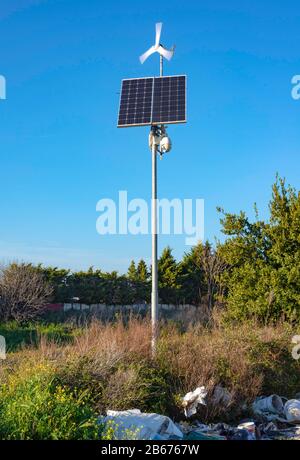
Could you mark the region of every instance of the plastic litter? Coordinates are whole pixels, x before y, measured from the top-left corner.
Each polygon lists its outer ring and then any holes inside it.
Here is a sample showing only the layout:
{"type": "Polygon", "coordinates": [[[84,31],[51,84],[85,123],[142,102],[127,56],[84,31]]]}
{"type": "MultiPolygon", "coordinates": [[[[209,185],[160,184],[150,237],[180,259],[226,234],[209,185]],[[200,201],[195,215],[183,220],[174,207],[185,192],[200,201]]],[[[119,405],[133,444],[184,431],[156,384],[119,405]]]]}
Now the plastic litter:
{"type": "Polygon", "coordinates": [[[211,401],[214,405],[222,405],[226,407],[227,407],[232,403],[232,399],[233,399],[231,394],[227,389],[217,385],[214,389],[211,401]]]}
{"type": "Polygon", "coordinates": [[[210,427],[208,425],[201,423],[198,421],[196,421],[197,431],[209,431],[210,427]]]}
{"type": "Polygon", "coordinates": [[[235,433],[231,438],[233,440],[234,440],[241,441],[239,440],[248,441],[252,441],[256,440],[255,436],[246,429],[238,429],[235,433]]]}
{"type": "Polygon", "coordinates": [[[300,431],[299,427],[288,428],[284,428],[278,429],[277,427],[273,428],[272,425],[269,430],[267,426],[264,428],[261,439],[264,440],[299,440],[300,438],[300,431]]]}
{"type": "Polygon", "coordinates": [[[184,436],[184,440],[195,441],[195,440],[212,441],[223,441],[227,438],[218,434],[212,433],[204,433],[200,431],[191,431],[186,435],[184,436]]]}
{"type": "Polygon", "coordinates": [[[196,388],[193,392],[191,392],[187,393],[184,397],[182,401],[182,405],[184,409],[185,416],[188,418],[196,414],[197,412],[197,408],[199,404],[204,405],[206,405],[205,398],[207,396],[207,392],[204,386],[196,388]]]}
{"type": "Polygon", "coordinates": [[[260,397],[255,400],[252,406],[254,413],[260,414],[265,413],[269,413],[279,415],[283,414],[284,409],[284,405],[282,399],[282,398],[277,395],[272,395],[268,397],[260,397]]]}
{"type": "Polygon", "coordinates": [[[300,400],[294,399],[287,401],[284,406],[284,410],[285,416],[288,422],[293,423],[300,423],[300,400]]]}
{"type": "Polygon", "coordinates": [[[268,422],[270,423],[266,423],[268,424],[264,426],[262,425],[261,424],[261,428],[266,432],[278,431],[278,429],[277,425],[273,422],[268,422]]]}
{"type": "Polygon", "coordinates": [[[111,422],[114,430],[114,435],[115,439],[120,440],[128,439],[129,433],[133,434],[135,440],[158,440],[181,439],[183,438],[183,434],[169,417],[153,413],[143,413],[137,409],[122,411],[107,410],[107,416],[100,419],[100,422],[104,423],[111,422]]]}
{"type": "Polygon", "coordinates": [[[237,426],[238,430],[246,430],[248,433],[248,439],[251,440],[255,440],[256,438],[256,426],[254,422],[244,422],[237,426]]]}
{"type": "MultiPolygon", "coordinates": [[[[107,415],[98,419],[103,423],[112,422],[113,438],[119,440],[131,439],[138,440],[188,440],[192,441],[201,440],[245,440],[249,441],[256,440],[300,440],[300,399],[287,400],[287,398],[272,395],[267,397],[263,396],[258,398],[253,402],[252,407],[255,417],[241,420],[239,424],[232,426],[225,423],[205,424],[195,417],[175,424],[168,416],[152,413],[143,413],[138,409],[123,411],[107,410],[107,415]]],[[[206,405],[207,390],[202,386],[193,391],[186,394],[182,400],[182,405],[187,418],[195,415],[199,404],[206,405]]],[[[220,386],[216,386],[209,402],[213,404],[221,404],[224,408],[232,402],[232,397],[226,389],[220,386]]]]}
{"type": "Polygon", "coordinates": [[[300,439],[300,425],[291,427],[288,423],[278,422],[278,425],[273,422],[266,422],[258,424],[256,421],[252,420],[242,421],[238,426],[231,426],[225,423],[221,423],[206,425],[200,423],[196,421],[190,425],[186,422],[182,422],[178,425],[183,432],[185,440],[241,440],[245,441],[264,440],[283,440],[287,439],[296,440],[300,439]]]}

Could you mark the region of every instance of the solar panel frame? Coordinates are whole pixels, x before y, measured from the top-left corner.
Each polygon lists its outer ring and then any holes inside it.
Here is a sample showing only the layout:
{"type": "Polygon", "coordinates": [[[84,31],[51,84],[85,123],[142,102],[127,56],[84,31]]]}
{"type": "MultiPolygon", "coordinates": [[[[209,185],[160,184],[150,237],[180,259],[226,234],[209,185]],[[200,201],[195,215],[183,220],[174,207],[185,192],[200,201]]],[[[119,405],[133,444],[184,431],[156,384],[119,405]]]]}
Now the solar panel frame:
{"type": "Polygon", "coordinates": [[[187,123],[187,94],[186,75],[176,75],[174,76],[150,77],[123,79],[121,83],[121,88],[117,126],[121,128],[124,127],[149,126],[153,125],[187,123]],[[167,87],[169,84],[169,91],[164,96],[163,90],[159,91],[160,88],[167,87]],[[159,103],[160,112],[160,116],[157,115],[157,103],[159,103]],[[177,96],[174,101],[174,88],[176,88],[177,96]],[[139,89],[145,90],[148,84],[148,91],[139,91],[139,89]],[[135,98],[132,97],[134,92],[135,98]],[[181,85],[179,89],[179,82],[181,85]]]}

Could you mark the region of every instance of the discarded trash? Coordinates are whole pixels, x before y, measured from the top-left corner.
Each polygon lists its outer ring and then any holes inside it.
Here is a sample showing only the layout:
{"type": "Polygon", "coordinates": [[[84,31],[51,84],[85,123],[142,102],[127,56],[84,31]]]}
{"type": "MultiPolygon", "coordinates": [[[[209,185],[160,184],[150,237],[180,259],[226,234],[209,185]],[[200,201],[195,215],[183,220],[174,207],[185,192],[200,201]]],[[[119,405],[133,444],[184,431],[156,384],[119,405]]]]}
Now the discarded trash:
{"type": "Polygon", "coordinates": [[[244,441],[246,440],[250,441],[255,440],[255,437],[249,432],[245,429],[238,429],[233,435],[230,439],[240,441],[240,440],[244,441]]]}
{"type": "Polygon", "coordinates": [[[208,425],[201,423],[198,421],[196,421],[197,431],[206,431],[210,430],[210,427],[208,425]]]}
{"type": "Polygon", "coordinates": [[[269,430],[268,427],[269,426],[265,427],[263,431],[264,431],[261,438],[263,440],[299,440],[300,438],[300,431],[299,427],[288,428],[284,428],[278,429],[276,426],[275,428],[271,426],[269,430]]]}
{"type": "Polygon", "coordinates": [[[244,422],[237,426],[238,430],[246,430],[248,433],[248,439],[251,440],[255,440],[256,438],[256,426],[254,422],[244,422]]]}
{"type": "Polygon", "coordinates": [[[227,389],[217,385],[214,389],[213,394],[211,400],[214,405],[218,405],[220,404],[227,407],[231,404],[232,400],[233,399],[231,394],[227,389]]]}
{"type": "Polygon", "coordinates": [[[262,413],[268,413],[275,414],[279,415],[283,413],[284,406],[283,403],[282,398],[276,395],[272,395],[268,397],[260,397],[255,400],[252,406],[254,412],[259,414],[262,413]]]}
{"type": "Polygon", "coordinates": [[[226,437],[217,434],[211,433],[204,433],[200,431],[191,431],[186,435],[184,436],[184,440],[195,441],[195,440],[212,441],[226,440],[226,437]]]}
{"type": "Polygon", "coordinates": [[[237,426],[231,426],[225,423],[220,423],[207,425],[203,424],[196,420],[190,424],[186,421],[180,422],[178,426],[184,434],[184,440],[241,440],[245,441],[262,440],[282,440],[289,439],[296,440],[300,439],[300,424],[292,427],[285,419],[281,418],[275,414],[272,415],[279,419],[274,422],[265,422],[259,423],[254,420],[245,420],[237,426]]]}
{"type": "Polygon", "coordinates": [[[262,425],[262,429],[263,428],[265,432],[274,431],[278,431],[278,429],[276,425],[274,424],[276,423],[270,422],[265,426],[263,427],[262,425]]]}
{"type": "MultiPolygon", "coordinates": [[[[257,415],[253,418],[244,419],[237,425],[233,426],[225,423],[205,424],[195,417],[190,421],[185,420],[175,424],[169,417],[154,413],[143,413],[138,409],[123,411],[107,410],[107,415],[99,418],[100,423],[106,424],[107,429],[112,428],[112,439],[121,440],[131,439],[138,440],[188,440],[192,441],[203,440],[245,440],[249,441],[256,440],[300,440],[300,399],[287,400],[287,398],[272,395],[257,398],[252,404],[253,412],[257,415]]],[[[193,392],[187,393],[182,400],[182,405],[187,418],[195,415],[199,404],[206,405],[207,390],[204,386],[196,388],[193,392]]],[[[224,387],[216,386],[213,391],[209,402],[215,404],[222,404],[224,408],[233,401],[230,393],[224,387]]]]}
{"type": "Polygon", "coordinates": [[[288,422],[293,423],[300,423],[300,400],[294,399],[290,400],[289,400],[285,403],[284,410],[285,416],[288,422]]]}
{"type": "Polygon", "coordinates": [[[153,413],[143,413],[137,409],[132,409],[134,410],[120,411],[107,410],[107,416],[101,418],[101,423],[106,423],[110,421],[114,430],[114,439],[121,440],[128,439],[128,433],[134,433],[134,440],[159,440],[182,439],[183,434],[172,421],[169,417],[153,413]]]}
{"type": "Polygon", "coordinates": [[[199,404],[206,405],[205,398],[207,396],[207,392],[204,386],[196,388],[197,389],[192,392],[187,393],[184,397],[182,403],[182,405],[184,409],[185,416],[188,418],[197,413],[197,408],[199,404]]]}

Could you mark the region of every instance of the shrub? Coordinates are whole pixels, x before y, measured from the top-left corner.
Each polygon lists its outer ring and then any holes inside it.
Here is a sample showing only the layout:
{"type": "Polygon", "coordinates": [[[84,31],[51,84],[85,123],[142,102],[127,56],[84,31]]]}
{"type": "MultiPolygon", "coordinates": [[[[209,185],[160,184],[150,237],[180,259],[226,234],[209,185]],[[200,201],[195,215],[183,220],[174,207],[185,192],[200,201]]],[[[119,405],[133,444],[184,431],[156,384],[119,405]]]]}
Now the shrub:
{"type": "Polygon", "coordinates": [[[25,347],[26,346],[38,346],[41,340],[54,341],[58,344],[63,344],[72,342],[75,336],[79,334],[79,329],[68,324],[38,323],[29,322],[29,323],[21,325],[14,321],[10,321],[0,324],[0,335],[4,336],[6,340],[7,351],[16,351],[25,347]]]}
{"type": "Polygon", "coordinates": [[[223,231],[228,237],[223,244],[219,246],[219,253],[230,268],[223,273],[222,281],[226,287],[226,299],[229,317],[234,319],[257,318],[264,322],[277,321],[282,318],[290,321],[300,318],[300,192],[291,187],[286,185],[284,180],[278,178],[272,188],[272,198],[269,204],[270,216],[268,222],[257,219],[252,223],[243,211],[238,214],[225,213],[221,223],[223,227],[223,231]]]}
{"type": "Polygon", "coordinates": [[[249,406],[258,395],[276,393],[293,397],[300,387],[300,363],[294,360],[291,355],[291,346],[292,328],[286,325],[263,327],[253,322],[245,322],[238,325],[222,326],[215,326],[211,329],[202,326],[194,327],[181,335],[173,328],[166,331],[160,342],[158,358],[160,363],[173,377],[173,392],[181,396],[199,386],[204,385],[209,391],[207,407],[200,408],[199,416],[203,421],[226,420],[241,417],[244,413],[244,406],[249,406]],[[212,404],[211,399],[214,389],[217,385],[227,389],[232,394],[231,404],[212,404]]]}
{"type": "Polygon", "coordinates": [[[47,364],[35,364],[37,365],[19,369],[15,375],[8,376],[6,383],[2,384],[0,391],[0,439],[17,439],[21,440],[32,439],[93,439],[98,437],[98,431],[95,415],[89,404],[89,393],[80,390],[71,392],[59,385],[53,385],[53,370],[47,364]]]}
{"type": "Polygon", "coordinates": [[[99,425],[101,430],[100,437],[101,440],[118,440],[122,439],[131,440],[135,440],[139,439],[140,428],[136,427],[131,429],[122,427],[116,421],[110,420],[105,423],[99,425]]]}
{"type": "Polygon", "coordinates": [[[127,365],[121,365],[111,376],[107,383],[103,396],[104,405],[108,408],[116,410],[123,410],[139,408],[141,410],[147,412],[165,413],[169,411],[172,397],[172,392],[166,374],[153,363],[134,363],[127,365]]]}
{"type": "Polygon", "coordinates": [[[47,304],[51,297],[53,290],[44,277],[37,269],[30,264],[21,263],[21,264],[13,263],[0,269],[0,319],[5,321],[14,319],[19,322],[28,321],[38,316],[44,311],[47,304]]]}
{"type": "Polygon", "coordinates": [[[67,348],[61,359],[57,361],[57,377],[61,383],[72,389],[77,386],[83,389],[89,389],[94,405],[100,414],[109,409],[123,410],[137,407],[143,410],[161,412],[167,410],[170,398],[169,391],[170,387],[167,382],[168,376],[150,359],[150,328],[147,321],[142,322],[132,319],[126,327],[121,320],[117,323],[104,325],[98,322],[92,323],[80,336],[76,337],[74,345],[67,348]]]}

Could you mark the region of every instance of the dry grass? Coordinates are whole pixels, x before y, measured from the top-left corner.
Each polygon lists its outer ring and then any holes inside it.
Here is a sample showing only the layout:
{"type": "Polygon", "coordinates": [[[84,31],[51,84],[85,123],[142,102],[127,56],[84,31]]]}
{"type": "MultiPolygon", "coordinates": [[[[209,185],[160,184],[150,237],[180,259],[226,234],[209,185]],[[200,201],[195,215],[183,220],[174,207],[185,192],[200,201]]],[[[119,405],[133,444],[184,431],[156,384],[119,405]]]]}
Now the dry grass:
{"type": "Polygon", "coordinates": [[[75,344],[71,347],[80,355],[85,355],[90,354],[94,356],[101,350],[101,354],[110,361],[112,359],[118,361],[126,359],[134,359],[138,356],[146,358],[150,358],[150,340],[151,332],[149,320],[139,320],[132,317],[126,326],[121,320],[115,323],[104,324],[98,321],[94,321],[90,325],[86,327],[81,335],[75,339],[75,344]]]}
{"type": "Polygon", "coordinates": [[[181,419],[183,415],[178,403],[181,396],[201,385],[205,385],[209,391],[208,406],[200,409],[199,416],[203,421],[224,420],[241,416],[245,404],[251,403],[256,396],[263,393],[277,393],[292,397],[300,388],[300,372],[299,363],[291,358],[291,337],[297,332],[285,324],[263,327],[253,323],[245,323],[237,325],[223,326],[220,318],[215,318],[214,324],[207,327],[196,325],[183,332],[174,325],[163,325],[159,343],[157,359],[152,361],[150,351],[150,341],[151,329],[149,321],[131,318],[127,326],[120,321],[114,324],[105,324],[95,321],[83,329],[81,334],[75,337],[73,344],[61,345],[42,338],[38,349],[27,349],[9,356],[0,373],[0,382],[5,380],[7,373],[18,373],[18,369],[25,361],[34,367],[45,362],[51,365],[55,382],[72,389],[77,388],[89,391],[91,401],[99,414],[107,409],[119,409],[138,408],[149,411],[164,412],[181,419]],[[211,402],[215,386],[221,386],[227,389],[231,395],[230,402],[215,404],[211,402]]]}
{"type": "Polygon", "coordinates": [[[231,395],[230,402],[214,404],[209,402],[206,408],[202,407],[201,414],[204,420],[210,420],[230,414],[237,409],[241,409],[245,403],[251,403],[260,392],[262,387],[262,375],[256,372],[255,367],[251,365],[248,358],[250,345],[243,330],[226,331],[219,329],[210,330],[200,327],[194,327],[181,336],[170,330],[161,341],[160,360],[168,363],[171,374],[176,377],[174,382],[175,392],[183,394],[203,385],[209,390],[208,402],[212,400],[215,387],[220,386],[227,389],[231,395]]]}

